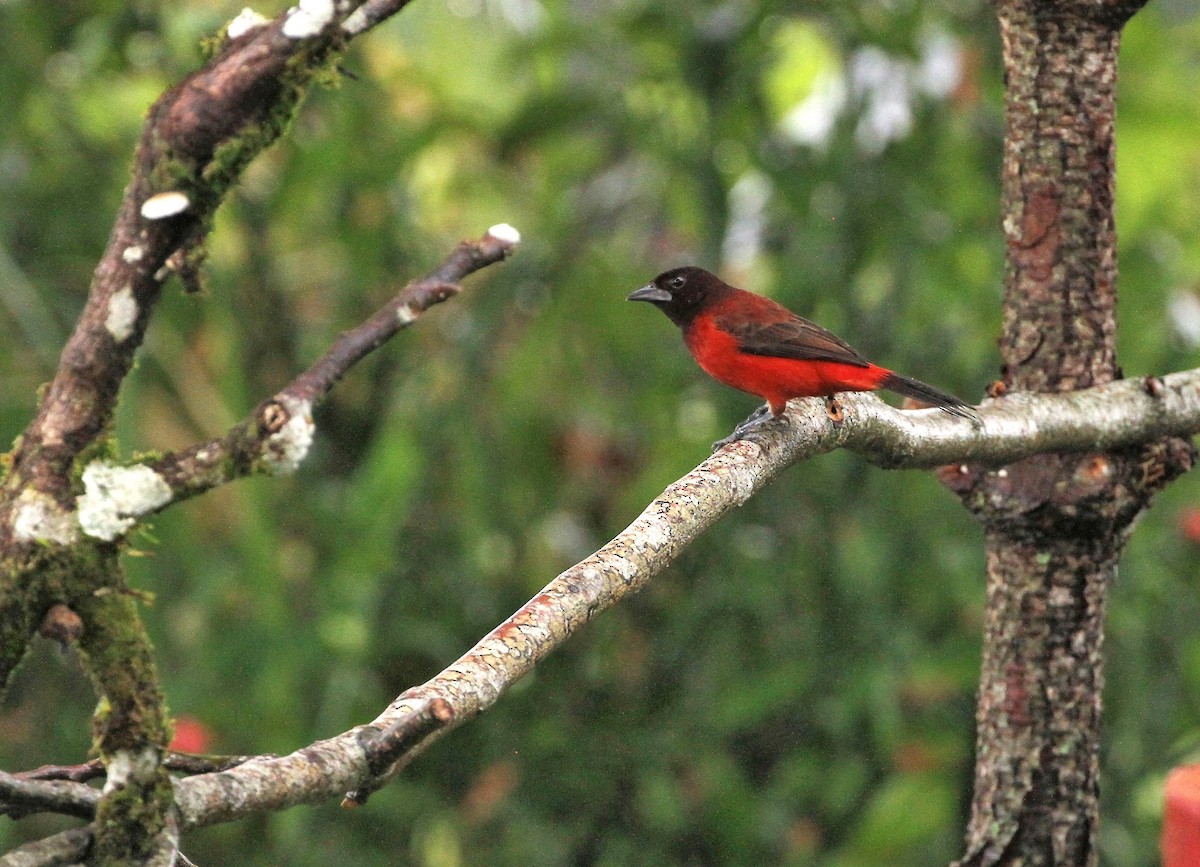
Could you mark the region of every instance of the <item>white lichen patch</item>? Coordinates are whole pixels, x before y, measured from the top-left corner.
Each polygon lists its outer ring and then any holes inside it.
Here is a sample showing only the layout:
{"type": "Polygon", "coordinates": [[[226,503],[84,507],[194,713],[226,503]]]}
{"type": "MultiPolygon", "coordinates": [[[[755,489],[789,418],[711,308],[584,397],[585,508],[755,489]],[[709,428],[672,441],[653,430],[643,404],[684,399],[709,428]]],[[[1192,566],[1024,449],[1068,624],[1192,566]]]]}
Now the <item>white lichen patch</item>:
{"type": "Polygon", "coordinates": [[[122,252],[122,259],[128,264],[135,264],[143,258],[145,250],[140,246],[136,245],[131,245],[122,252]]]}
{"type": "Polygon", "coordinates": [[[342,30],[351,35],[357,35],[366,29],[369,23],[368,19],[361,5],[351,13],[348,17],[344,19],[341,25],[342,30]]]}
{"type": "Polygon", "coordinates": [[[503,242],[514,245],[518,244],[521,240],[521,236],[518,230],[507,223],[495,224],[487,230],[487,234],[503,242]]]}
{"type": "Polygon", "coordinates": [[[396,311],[396,318],[403,327],[416,320],[417,315],[408,304],[401,304],[396,311]]]}
{"type": "Polygon", "coordinates": [[[191,203],[187,195],[178,191],[167,191],[155,195],[143,202],[140,211],[142,217],[148,220],[158,220],[177,215],[187,210],[191,203]]]}
{"type": "Polygon", "coordinates": [[[77,541],[78,536],[75,516],[58,505],[52,498],[31,489],[27,489],[22,492],[15,507],[12,528],[15,539],[19,542],[37,542],[69,545],[77,541]]]}
{"type": "Polygon", "coordinates": [[[133,294],[131,286],[126,285],[111,296],[105,324],[106,329],[117,343],[122,343],[132,335],[138,314],[138,304],[133,294]]]}
{"type": "Polygon", "coordinates": [[[305,38],[317,35],[334,18],[335,10],[332,0],[300,0],[299,4],[289,10],[288,16],[283,25],[282,32],[285,37],[296,39],[305,38]]]}
{"type": "Polygon", "coordinates": [[[137,751],[122,749],[114,752],[106,768],[106,780],[102,793],[107,794],[124,787],[131,781],[142,783],[149,782],[153,777],[159,763],[159,753],[152,747],[144,747],[137,751]]]}
{"type": "Polygon", "coordinates": [[[672,534],[670,526],[662,518],[650,522],[642,529],[641,538],[650,550],[657,551],[669,545],[672,540],[672,534]]]}
{"type": "Polygon", "coordinates": [[[267,438],[263,455],[263,462],[271,473],[277,475],[286,475],[295,472],[305,457],[314,439],[315,429],[311,413],[312,408],[309,402],[283,396],[278,402],[288,414],[288,419],[280,429],[267,438]]]}
{"type": "Polygon", "coordinates": [[[158,473],[145,465],[121,466],[102,461],[94,461],[86,467],[82,475],[86,493],[77,498],[78,519],[83,532],[90,536],[110,542],[127,531],[134,525],[137,518],[170,502],[173,495],[170,487],[158,473]]]}
{"type": "Polygon", "coordinates": [[[230,39],[235,39],[254,29],[269,23],[269,19],[249,7],[245,7],[228,25],[226,29],[227,35],[230,39]]]}

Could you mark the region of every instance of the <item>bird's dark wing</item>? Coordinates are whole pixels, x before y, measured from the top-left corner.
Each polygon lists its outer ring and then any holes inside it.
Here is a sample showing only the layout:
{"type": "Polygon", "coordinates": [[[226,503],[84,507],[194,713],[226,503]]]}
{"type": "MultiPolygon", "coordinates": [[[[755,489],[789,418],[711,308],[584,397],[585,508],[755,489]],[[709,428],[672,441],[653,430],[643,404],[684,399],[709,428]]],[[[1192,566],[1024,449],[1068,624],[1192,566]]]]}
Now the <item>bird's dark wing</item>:
{"type": "Polygon", "coordinates": [[[749,354],[800,360],[827,361],[865,367],[871,366],[863,356],[831,332],[794,314],[780,321],[768,323],[748,322],[733,315],[716,317],[716,323],[721,329],[734,336],[741,351],[749,354]]]}

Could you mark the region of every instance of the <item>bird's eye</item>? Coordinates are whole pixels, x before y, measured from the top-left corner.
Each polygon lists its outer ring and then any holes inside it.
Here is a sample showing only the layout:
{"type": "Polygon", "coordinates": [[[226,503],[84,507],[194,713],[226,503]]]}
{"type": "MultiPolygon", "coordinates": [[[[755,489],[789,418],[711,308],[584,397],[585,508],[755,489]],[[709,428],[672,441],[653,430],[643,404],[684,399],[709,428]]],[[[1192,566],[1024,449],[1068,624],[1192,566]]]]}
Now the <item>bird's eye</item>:
{"type": "Polygon", "coordinates": [[[676,290],[682,289],[686,282],[686,278],[682,275],[677,275],[669,280],[669,287],[676,290]]]}

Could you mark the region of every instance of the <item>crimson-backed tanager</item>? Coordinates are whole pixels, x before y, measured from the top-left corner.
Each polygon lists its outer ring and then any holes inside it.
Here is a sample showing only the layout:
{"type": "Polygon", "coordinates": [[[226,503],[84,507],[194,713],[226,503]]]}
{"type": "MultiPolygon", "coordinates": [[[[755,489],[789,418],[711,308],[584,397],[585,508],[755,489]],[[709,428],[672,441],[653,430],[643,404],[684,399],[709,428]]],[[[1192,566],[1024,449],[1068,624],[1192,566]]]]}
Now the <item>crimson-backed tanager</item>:
{"type": "Polygon", "coordinates": [[[739,426],[727,441],[737,439],[759,424],[782,415],[789,398],[823,396],[835,421],[841,417],[833,398],[836,393],[887,389],[971,421],[979,418],[964,401],[940,389],[873,364],[833,333],[795,314],[768,298],[730,286],[712,273],[693,266],[666,271],[649,284],[628,295],[628,300],[647,301],[660,309],[681,329],[685,345],[701,368],[720,382],[765,399],[767,404],[739,426]]]}

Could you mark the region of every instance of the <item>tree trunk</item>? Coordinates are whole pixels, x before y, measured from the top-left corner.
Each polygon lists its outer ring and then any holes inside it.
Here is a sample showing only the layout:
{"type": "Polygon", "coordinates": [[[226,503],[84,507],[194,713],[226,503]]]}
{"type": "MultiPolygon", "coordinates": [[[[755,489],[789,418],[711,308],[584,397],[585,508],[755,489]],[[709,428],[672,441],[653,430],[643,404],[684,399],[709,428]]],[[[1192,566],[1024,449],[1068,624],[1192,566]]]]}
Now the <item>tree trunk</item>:
{"type": "MultiPolygon", "coordinates": [[[[985,526],[987,546],[987,610],[980,691],[974,798],[962,865],[1096,865],[1104,615],[1107,597],[1128,532],[1156,489],[1191,465],[1190,443],[1169,439],[1118,454],[1043,454],[1001,469],[979,473],[963,500],[985,526]]],[[[1113,207],[1116,61],[1121,27],[1142,3],[1090,3],[1047,0],[997,0],[1005,64],[1007,125],[1003,172],[1003,202],[1007,255],[1002,351],[1004,389],[1024,391],[1068,391],[1105,383],[1121,376],[1115,357],[1116,255],[1113,207]]]]}

